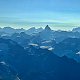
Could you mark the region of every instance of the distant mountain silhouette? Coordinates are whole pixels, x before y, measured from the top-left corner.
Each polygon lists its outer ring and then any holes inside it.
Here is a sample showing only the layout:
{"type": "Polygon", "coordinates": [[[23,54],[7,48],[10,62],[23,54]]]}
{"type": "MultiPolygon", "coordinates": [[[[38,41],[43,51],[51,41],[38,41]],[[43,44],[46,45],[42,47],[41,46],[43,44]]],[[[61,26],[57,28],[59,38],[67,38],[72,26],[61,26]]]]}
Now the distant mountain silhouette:
{"type": "Polygon", "coordinates": [[[3,27],[5,28],[1,28],[0,31],[1,32],[3,32],[10,35],[14,33],[18,33],[26,31],[22,28],[20,29],[16,29],[9,27],[3,27]]]}
{"type": "Polygon", "coordinates": [[[9,38],[14,41],[21,45],[21,46],[25,47],[29,44],[31,37],[31,36],[26,34],[25,32],[20,32],[22,33],[15,33],[10,37],[9,38]]]}
{"type": "Polygon", "coordinates": [[[27,30],[22,28],[20,29],[16,29],[9,27],[3,27],[5,28],[0,28],[0,33],[4,33],[2,34],[6,33],[4,34],[8,36],[14,34],[15,33],[19,33],[24,32],[29,35],[35,34],[40,32],[44,29],[43,28],[39,28],[37,29],[34,27],[31,28],[27,30]]]}
{"type": "Polygon", "coordinates": [[[58,55],[60,56],[64,56],[64,55],[74,59],[79,62],[80,62],[80,58],[79,54],[75,54],[78,53],[80,50],[80,38],[68,38],[64,40],[56,45],[54,51],[53,52],[58,55]]]}
{"type": "Polygon", "coordinates": [[[80,32],[80,27],[76,28],[72,28],[74,29],[71,31],[76,32],[80,32]]]}
{"type": "Polygon", "coordinates": [[[37,34],[42,40],[53,40],[52,36],[53,34],[53,32],[48,25],[47,25],[44,30],[37,34]]]}
{"type": "Polygon", "coordinates": [[[47,25],[45,28],[45,30],[51,30],[51,28],[47,25]]]}
{"type": "Polygon", "coordinates": [[[43,29],[44,28],[40,28],[36,29],[35,27],[33,27],[31,28],[27,30],[26,29],[26,33],[30,35],[38,33],[42,31],[43,29]]]}

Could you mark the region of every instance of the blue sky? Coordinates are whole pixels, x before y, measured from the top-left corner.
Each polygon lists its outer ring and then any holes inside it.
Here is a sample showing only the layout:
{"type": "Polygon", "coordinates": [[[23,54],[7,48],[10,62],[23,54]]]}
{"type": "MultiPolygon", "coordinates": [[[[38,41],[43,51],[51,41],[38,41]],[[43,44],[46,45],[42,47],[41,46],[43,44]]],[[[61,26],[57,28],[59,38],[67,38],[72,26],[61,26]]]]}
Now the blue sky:
{"type": "Polygon", "coordinates": [[[7,26],[11,26],[17,28],[21,28],[21,27],[25,28],[34,27],[32,26],[39,27],[43,27],[48,24],[52,27],[50,28],[61,29],[70,29],[74,27],[80,26],[80,0],[0,0],[0,26],[2,27],[7,26]]]}

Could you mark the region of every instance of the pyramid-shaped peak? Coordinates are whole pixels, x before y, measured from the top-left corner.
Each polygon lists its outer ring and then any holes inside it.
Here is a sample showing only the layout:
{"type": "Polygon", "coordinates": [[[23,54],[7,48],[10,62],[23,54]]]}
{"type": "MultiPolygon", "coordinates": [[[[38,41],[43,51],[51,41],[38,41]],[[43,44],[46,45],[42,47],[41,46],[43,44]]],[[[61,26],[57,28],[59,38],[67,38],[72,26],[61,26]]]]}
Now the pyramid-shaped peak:
{"type": "Polygon", "coordinates": [[[45,28],[45,30],[51,30],[51,28],[47,25],[45,28]]]}

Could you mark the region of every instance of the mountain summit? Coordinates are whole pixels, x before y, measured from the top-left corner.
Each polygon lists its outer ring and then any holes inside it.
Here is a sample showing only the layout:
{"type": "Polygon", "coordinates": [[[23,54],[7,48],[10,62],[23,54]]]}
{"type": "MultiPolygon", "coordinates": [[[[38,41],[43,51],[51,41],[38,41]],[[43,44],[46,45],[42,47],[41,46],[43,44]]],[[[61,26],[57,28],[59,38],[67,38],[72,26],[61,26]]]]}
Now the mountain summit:
{"type": "Polygon", "coordinates": [[[45,28],[45,30],[51,30],[51,28],[47,25],[45,28]]]}

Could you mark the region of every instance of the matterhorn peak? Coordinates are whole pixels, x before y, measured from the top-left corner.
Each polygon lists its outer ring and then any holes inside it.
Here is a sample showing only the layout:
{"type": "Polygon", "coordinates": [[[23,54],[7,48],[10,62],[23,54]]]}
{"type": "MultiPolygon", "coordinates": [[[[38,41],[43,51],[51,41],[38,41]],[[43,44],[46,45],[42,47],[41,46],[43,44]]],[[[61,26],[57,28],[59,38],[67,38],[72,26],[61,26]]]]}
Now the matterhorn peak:
{"type": "Polygon", "coordinates": [[[45,28],[45,30],[51,30],[51,28],[47,25],[45,28]]]}

